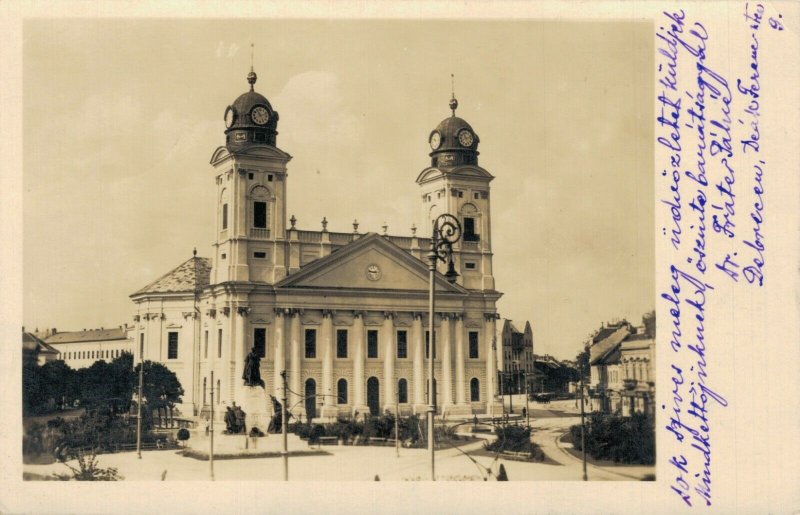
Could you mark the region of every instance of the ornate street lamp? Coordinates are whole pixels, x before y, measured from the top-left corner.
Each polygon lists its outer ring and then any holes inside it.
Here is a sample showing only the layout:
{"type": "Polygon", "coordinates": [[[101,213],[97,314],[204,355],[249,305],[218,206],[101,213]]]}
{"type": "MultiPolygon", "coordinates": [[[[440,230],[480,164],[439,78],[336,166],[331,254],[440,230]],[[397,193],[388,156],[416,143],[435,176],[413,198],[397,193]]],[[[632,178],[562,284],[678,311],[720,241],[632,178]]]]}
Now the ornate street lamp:
{"type": "Polygon", "coordinates": [[[453,245],[460,240],[462,233],[462,228],[457,218],[449,214],[442,214],[433,221],[430,251],[428,255],[429,265],[429,334],[428,367],[429,376],[428,389],[428,443],[431,466],[431,480],[435,482],[434,435],[434,418],[436,410],[436,401],[434,387],[434,362],[435,340],[434,322],[435,304],[435,275],[438,261],[446,262],[448,267],[445,277],[452,285],[457,279],[459,274],[455,270],[453,258],[453,245]]]}

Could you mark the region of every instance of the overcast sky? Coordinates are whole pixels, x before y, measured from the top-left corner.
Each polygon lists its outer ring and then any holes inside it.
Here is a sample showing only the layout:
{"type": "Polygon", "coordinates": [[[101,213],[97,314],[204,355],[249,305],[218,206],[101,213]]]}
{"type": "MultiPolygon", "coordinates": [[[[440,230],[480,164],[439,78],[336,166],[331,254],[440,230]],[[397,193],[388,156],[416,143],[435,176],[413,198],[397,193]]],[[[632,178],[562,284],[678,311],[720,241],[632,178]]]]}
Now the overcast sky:
{"type": "Polygon", "coordinates": [[[132,320],[133,305],[127,296],[190,257],[194,246],[201,256],[211,256],[215,186],[209,156],[224,140],[223,110],[247,87],[251,41],[255,43],[256,90],[265,95],[280,114],[278,145],[295,157],[289,164],[288,213],[296,215],[300,229],[318,230],[325,215],[329,230],[350,232],[357,217],[361,232],[378,231],[385,220],[391,234],[408,236],[421,211],[415,176],[429,164],[428,133],[449,114],[450,74],[455,73],[459,112],[481,137],[479,164],[496,177],[491,186],[494,264],[500,315],[533,325],[535,352],[573,358],[584,339],[605,320],[626,317],[634,322],[654,307],[652,111],[652,26],[641,23],[345,21],[262,21],[50,20],[27,21],[24,34],[24,321],[26,328],[56,327],[61,330],[116,326],[132,320]]]}

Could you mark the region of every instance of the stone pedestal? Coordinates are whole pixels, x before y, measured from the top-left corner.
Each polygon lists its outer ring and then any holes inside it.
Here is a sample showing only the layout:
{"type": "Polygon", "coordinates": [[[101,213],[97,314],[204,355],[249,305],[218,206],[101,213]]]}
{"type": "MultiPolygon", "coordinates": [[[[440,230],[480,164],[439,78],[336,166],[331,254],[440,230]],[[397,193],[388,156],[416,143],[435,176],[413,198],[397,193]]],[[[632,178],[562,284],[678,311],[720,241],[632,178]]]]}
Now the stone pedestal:
{"type": "Polygon", "coordinates": [[[271,407],[268,397],[264,388],[260,386],[244,386],[242,389],[242,397],[241,406],[246,415],[245,418],[246,430],[248,434],[251,429],[256,427],[266,434],[270,420],[271,407]]]}
{"type": "Polygon", "coordinates": [[[449,405],[444,407],[443,412],[445,417],[450,418],[471,418],[473,414],[472,415],[472,410],[471,405],[467,404],[457,404],[453,405],[449,405]]]}

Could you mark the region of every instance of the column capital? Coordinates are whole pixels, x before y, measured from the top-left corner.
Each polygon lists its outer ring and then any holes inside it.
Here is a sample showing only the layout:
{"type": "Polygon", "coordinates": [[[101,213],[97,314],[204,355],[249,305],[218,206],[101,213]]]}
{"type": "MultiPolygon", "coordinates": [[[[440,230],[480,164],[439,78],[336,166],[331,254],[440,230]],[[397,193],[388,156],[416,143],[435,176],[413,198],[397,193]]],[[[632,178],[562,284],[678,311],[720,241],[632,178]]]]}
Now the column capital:
{"type": "Polygon", "coordinates": [[[197,314],[195,311],[192,311],[188,312],[182,312],[182,315],[184,319],[193,318],[191,319],[195,319],[197,318],[197,314]]]}
{"type": "Polygon", "coordinates": [[[487,321],[492,321],[496,320],[500,318],[500,315],[497,313],[484,313],[484,319],[487,321]]]}
{"type": "Polygon", "coordinates": [[[227,317],[230,316],[230,307],[226,307],[228,306],[221,308],[221,311],[223,315],[227,317]]]}
{"type": "Polygon", "coordinates": [[[251,308],[247,306],[238,306],[237,308],[237,312],[240,316],[244,317],[248,315],[249,315],[251,308]]]}
{"type": "Polygon", "coordinates": [[[396,314],[392,311],[384,311],[383,314],[384,318],[387,319],[392,319],[396,318],[396,314]]]}
{"type": "Polygon", "coordinates": [[[140,316],[138,315],[134,315],[133,320],[135,322],[139,322],[140,320],[140,316]]]}
{"type": "Polygon", "coordinates": [[[352,313],[354,317],[355,318],[359,318],[363,319],[364,315],[364,312],[360,310],[353,310],[352,313]]]}
{"type": "Polygon", "coordinates": [[[206,315],[211,318],[215,318],[217,313],[217,310],[215,309],[209,309],[206,311],[206,315]]]}
{"type": "Polygon", "coordinates": [[[327,309],[322,309],[322,312],[323,318],[331,318],[336,315],[336,311],[335,310],[327,309]]]}
{"type": "Polygon", "coordinates": [[[458,321],[462,321],[465,319],[466,313],[462,312],[454,312],[453,315],[454,320],[458,321]]]}
{"type": "Polygon", "coordinates": [[[285,308],[281,308],[277,307],[273,309],[276,316],[283,316],[285,312],[285,308]]]}

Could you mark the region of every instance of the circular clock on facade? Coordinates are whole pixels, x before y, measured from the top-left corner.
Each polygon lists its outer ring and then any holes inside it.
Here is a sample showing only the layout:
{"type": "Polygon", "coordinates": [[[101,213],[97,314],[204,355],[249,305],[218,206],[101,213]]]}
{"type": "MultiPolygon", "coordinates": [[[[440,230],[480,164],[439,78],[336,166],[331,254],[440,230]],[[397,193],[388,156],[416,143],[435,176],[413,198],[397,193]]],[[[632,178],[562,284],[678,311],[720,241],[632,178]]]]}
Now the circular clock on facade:
{"type": "Polygon", "coordinates": [[[431,135],[429,140],[431,148],[436,151],[441,145],[441,136],[439,132],[438,131],[434,131],[431,135]]]}
{"type": "Polygon", "coordinates": [[[233,124],[235,117],[236,114],[234,110],[231,106],[228,106],[225,112],[224,119],[226,127],[226,128],[230,128],[233,124]]]}
{"type": "Polygon", "coordinates": [[[269,114],[266,108],[262,106],[257,106],[252,109],[251,114],[251,118],[254,123],[260,125],[264,125],[268,122],[269,118],[269,114]]]}
{"type": "Polygon", "coordinates": [[[460,144],[465,147],[469,147],[473,144],[474,140],[473,134],[467,129],[462,129],[458,134],[458,139],[460,144]]]}
{"type": "Polygon", "coordinates": [[[366,270],[366,275],[369,280],[374,281],[378,281],[381,277],[382,273],[378,265],[374,264],[369,264],[366,270]]]}

